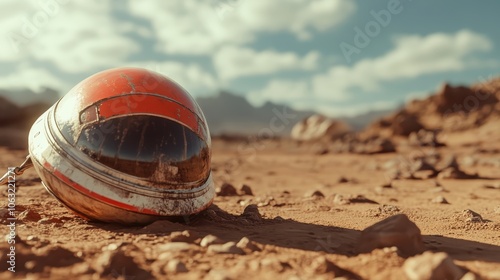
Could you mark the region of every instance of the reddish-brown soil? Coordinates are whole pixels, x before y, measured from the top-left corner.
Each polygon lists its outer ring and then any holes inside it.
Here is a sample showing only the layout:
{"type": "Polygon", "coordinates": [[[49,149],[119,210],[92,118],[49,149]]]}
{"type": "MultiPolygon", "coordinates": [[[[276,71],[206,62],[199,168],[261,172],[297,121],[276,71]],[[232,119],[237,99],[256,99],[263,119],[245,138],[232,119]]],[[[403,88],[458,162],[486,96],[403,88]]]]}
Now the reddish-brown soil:
{"type": "MultiPolygon", "coordinates": [[[[158,221],[148,226],[132,227],[84,221],[64,207],[45,190],[34,171],[30,170],[17,178],[17,206],[18,214],[16,252],[16,273],[7,272],[6,255],[9,246],[3,238],[0,244],[1,255],[0,279],[273,279],[332,279],[339,276],[345,279],[407,279],[402,266],[406,259],[395,249],[377,249],[369,253],[358,253],[359,236],[363,229],[385,218],[400,213],[406,214],[421,230],[426,250],[446,252],[458,266],[485,279],[500,279],[500,187],[500,160],[498,143],[493,136],[478,142],[474,134],[457,133],[444,138],[449,145],[436,150],[400,146],[397,153],[373,155],[333,154],[315,155],[316,146],[276,140],[249,143],[214,140],[213,166],[217,187],[227,182],[239,189],[244,183],[251,188],[253,195],[217,196],[213,206],[198,216],[182,219],[176,222],[158,221]],[[464,171],[471,174],[478,173],[482,179],[460,180],[443,179],[395,180],[390,188],[381,186],[388,182],[392,165],[410,163],[417,154],[430,154],[436,152],[443,158],[454,153],[464,171]],[[238,242],[245,236],[255,245],[231,254],[223,254],[200,246],[201,239],[210,234],[226,242],[238,242]],[[467,208],[483,216],[480,222],[468,222],[461,213],[467,208]],[[356,199],[347,204],[338,202],[340,196],[346,198],[361,195],[372,202],[356,199]],[[450,204],[431,202],[438,196],[443,196],[450,204]]],[[[0,148],[0,166],[5,167],[20,164],[26,151],[0,148]]],[[[2,191],[0,206],[5,210],[7,202],[5,187],[2,191]]],[[[0,233],[4,236],[8,233],[7,222],[4,217],[0,233]]]]}

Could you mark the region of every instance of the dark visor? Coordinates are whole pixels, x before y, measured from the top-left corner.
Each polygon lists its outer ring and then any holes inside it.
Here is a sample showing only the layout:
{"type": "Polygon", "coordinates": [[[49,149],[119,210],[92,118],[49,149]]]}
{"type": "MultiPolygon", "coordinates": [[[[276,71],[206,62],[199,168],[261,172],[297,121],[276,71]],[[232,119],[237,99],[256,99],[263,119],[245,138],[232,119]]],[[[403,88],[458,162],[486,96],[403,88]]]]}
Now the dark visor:
{"type": "Polygon", "coordinates": [[[162,117],[145,115],[124,116],[89,125],[83,128],[77,140],[76,146],[96,161],[121,172],[142,178],[153,183],[161,184],[200,183],[208,178],[209,174],[210,152],[206,142],[199,138],[193,131],[179,123],[162,117]]]}

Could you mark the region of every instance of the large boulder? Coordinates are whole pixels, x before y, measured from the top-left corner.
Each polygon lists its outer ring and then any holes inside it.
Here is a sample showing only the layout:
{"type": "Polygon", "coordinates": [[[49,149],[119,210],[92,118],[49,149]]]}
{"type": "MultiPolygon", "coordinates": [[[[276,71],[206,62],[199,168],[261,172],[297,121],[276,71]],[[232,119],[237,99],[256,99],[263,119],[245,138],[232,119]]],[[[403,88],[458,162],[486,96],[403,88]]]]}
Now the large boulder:
{"type": "Polygon", "coordinates": [[[304,141],[316,140],[323,139],[331,140],[332,139],[337,139],[347,134],[351,131],[350,127],[346,124],[340,121],[328,118],[322,115],[313,115],[297,123],[292,129],[291,134],[291,138],[295,140],[304,141]]]}

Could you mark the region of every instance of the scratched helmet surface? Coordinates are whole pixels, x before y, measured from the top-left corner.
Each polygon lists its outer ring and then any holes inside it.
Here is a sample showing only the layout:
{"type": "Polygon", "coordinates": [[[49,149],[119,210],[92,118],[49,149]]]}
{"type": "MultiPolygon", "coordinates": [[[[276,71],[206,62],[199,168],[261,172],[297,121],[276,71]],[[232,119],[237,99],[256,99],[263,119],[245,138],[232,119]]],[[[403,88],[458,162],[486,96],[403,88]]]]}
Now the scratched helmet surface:
{"type": "Polygon", "coordinates": [[[211,143],[208,126],[200,107],[184,89],[171,80],[157,73],[139,68],[119,68],[100,72],[79,83],[37,120],[30,131],[29,150],[35,167],[48,191],[69,208],[87,219],[130,224],[144,224],[165,216],[183,216],[198,213],[211,205],[215,192],[210,169],[211,143]]]}

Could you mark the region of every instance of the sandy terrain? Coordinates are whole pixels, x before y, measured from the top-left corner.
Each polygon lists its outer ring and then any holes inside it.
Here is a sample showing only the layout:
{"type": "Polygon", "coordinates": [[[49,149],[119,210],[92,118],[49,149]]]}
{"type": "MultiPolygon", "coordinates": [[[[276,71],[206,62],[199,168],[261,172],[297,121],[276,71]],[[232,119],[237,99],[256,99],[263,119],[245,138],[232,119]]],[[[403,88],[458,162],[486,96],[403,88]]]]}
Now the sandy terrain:
{"type": "MultiPolygon", "coordinates": [[[[467,279],[500,279],[500,202],[499,173],[500,159],[494,149],[497,142],[462,145],[457,141],[450,141],[450,146],[437,149],[398,148],[401,152],[376,155],[332,154],[316,155],[317,145],[300,145],[287,141],[260,141],[249,145],[239,142],[229,143],[215,140],[213,154],[213,166],[217,186],[230,182],[237,190],[244,184],[249,186],[254,195],[241,195],[218,196],[213,206],[200,215],[175,222],[159,221],[144,227],[130,227],[88,222],[74,215],[46,192],[32,169],[18,178],[17,206],[18,211],[16,253],[16,274],[6,271],[7,241],[0,243],[2,254],[0,279],[60,279],[331,279],[337,277],[344,279],[408,279],[403,266],[407,257],[395,248],[377,249],[369,253],[359,253],[360,236],[363,229],[385,218],[401,213],[406,214],[421,230],[426,251],[446,252],[463,272],[470,271],[467,279]],[[432,179],[420,180],[394,180],[391,186],[381,187],[389,181],[391,165],[411,162],[417,153],[425,154],[456,155],[462,169],[471,174],[476,173],[484,178],[471,180],[432,179]],[[246,244],[206,247],[210,234],[219,238],[211,243],[238,242],[245,236],[251,241],[246,244]],[[469,209],[482,215],[481,221],[468,221],[462,212],[469,209]],[[437,196],[443,196],[450,204],[432,202],[437,196]],[[354,199],[349,204],[349,198],[361,195],[366,199],[354,199]]],[[[19,165],[26,151],[0,148],[0,166],[19,165]]],[[[4,188],[0,205],[5,210],[7,201],[4,188]]],[[[8,228],[2,225],[1,234],[7,234],[8,228]]],[[[467,138],[461,134],[446,139],[467,138]]]]}

